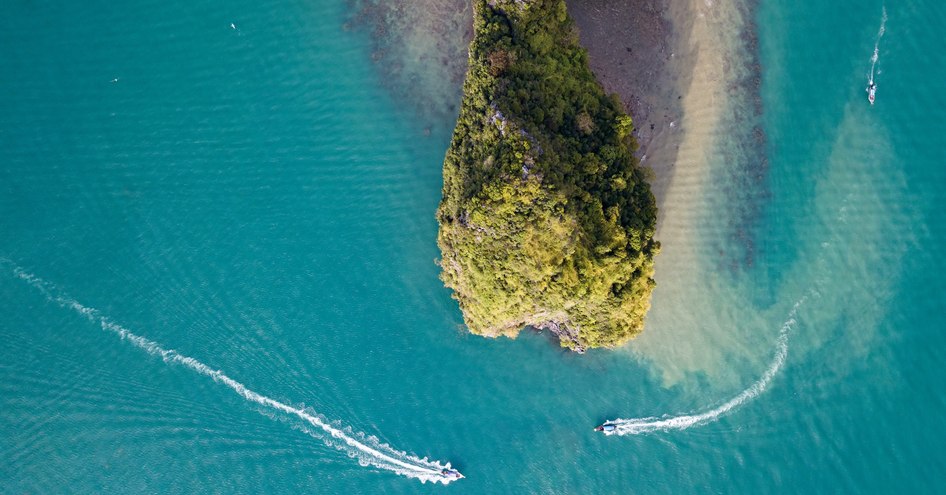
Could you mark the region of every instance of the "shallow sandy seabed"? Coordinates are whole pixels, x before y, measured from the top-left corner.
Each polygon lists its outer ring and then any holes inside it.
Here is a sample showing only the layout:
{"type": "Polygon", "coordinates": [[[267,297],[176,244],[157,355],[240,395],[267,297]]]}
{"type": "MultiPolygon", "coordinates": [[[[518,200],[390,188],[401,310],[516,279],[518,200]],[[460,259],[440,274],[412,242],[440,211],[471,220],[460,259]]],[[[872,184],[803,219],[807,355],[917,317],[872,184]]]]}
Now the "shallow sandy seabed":
{"type": "Polygon", "coordinates": [[[677,116],[654,136],[645,163],[657,171],[656,189],[661,210],[658,222],[658,237],[664,247],[656,262],[657,287],[645,332],[630,347],[657,367],[666,383],[677,383],[687,372],[703,372],[722,384],[739,383],[741,370],[758,368],[768,356],[758,353],[759,343],[778,329],[766,329],[767,319],[748,303],[747,289],[742,286],[742,267],[752,262],[751,230],[753,217],[743,212],[758,209],[764,165],[764,142],[755,137],[758,109],[752,40],[746,8],[737,2],[694,2],[671,0],[667,12],[675,31],[668,71],[678,76],[672,81],[679,93],[677,116]]]}

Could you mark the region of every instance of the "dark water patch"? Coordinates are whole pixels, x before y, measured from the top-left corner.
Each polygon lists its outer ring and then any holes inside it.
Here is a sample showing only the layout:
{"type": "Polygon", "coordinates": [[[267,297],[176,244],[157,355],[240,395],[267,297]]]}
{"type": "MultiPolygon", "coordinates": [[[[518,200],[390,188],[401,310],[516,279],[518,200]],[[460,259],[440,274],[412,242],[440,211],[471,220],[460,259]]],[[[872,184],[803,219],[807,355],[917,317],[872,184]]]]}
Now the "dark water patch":
{"type": "Polygon", "coordinates": [[[431,127],[452,126],[459,108],[462,86],[467,67],[467,49],[472,36],[472,4],[463,0],[430,0],[416,1],[348,0],[349,18],[344,27],[370,33],[372,41],[371,59],[377,68],[381,84],[420,118],[426,135],[432,132],[431,127]]]}
{"type": "Polygon", "coordinates": [[[755,14],[758,2],[751,1],[734,3],[745,23],[730,49],[726,61],[727,73],[733,75],[726,88],[730,103],[721,126],[725,133],[720,133],[718,145],[723,161],[713,168],[714,186],[723,192],[721,210],[727,213],[720,217],[726,219],[724,235],[718,238],[719,268],[735,273],[753,267],[756,262],[757,231],[767,203],[771,196],[768,186],[767,138],[763,126],[763,109],[761,97],[761,68],[755,14]]]}

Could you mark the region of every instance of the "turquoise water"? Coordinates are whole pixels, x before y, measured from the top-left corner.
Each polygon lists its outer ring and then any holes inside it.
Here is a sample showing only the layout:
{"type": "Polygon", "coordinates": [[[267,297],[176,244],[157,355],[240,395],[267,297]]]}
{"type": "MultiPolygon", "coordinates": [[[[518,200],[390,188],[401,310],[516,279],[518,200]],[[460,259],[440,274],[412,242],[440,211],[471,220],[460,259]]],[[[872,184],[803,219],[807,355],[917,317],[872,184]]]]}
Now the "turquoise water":
{"type": "MultiPolygon", "coordinates": [[[[15,493],[298,493],[410,493],[446,490],[459,493],[932,492],[944,484],[943,324],[946,224],[941,216],[946,178],[939,140],[946,114],[941,86],[946,8],[933,1],[887,6],[889,18],[879,52],[877,105],[868,107],[864,91],[882,5],[761,3],[758,12],[768,196],[754,231],[754,264],[734,272],[702,250],[697,263],[734,289],[716,299],[717,313],[752,320],[753,344],[734,353],[728,374],[694,373],[668,387],[650,363],[625,352],[562,353],[543,336],[525,333],[517,340],[486,340],[465,334],[456,305],[437,279],[434,210],[439,199],[440,165],[453,123],[430,127],[380,85],[367,33],[343,29],[350,12],[343,2],[180,4],[135,2],[70,5],[15,1],[0,20],[0,258],[0,399],[0,491],[15,493]],[[781,330],[797,304],[785,360],[761,394],[713,421],[690,428],[616,437],[593,435],[590,428],[604,419],[710,411],[755,382],[771,364],[781,330]],[[445,488],[394,473],[304,418],[313,418],[356,440],[456,465],[468,478],[445,488]],[[305,413],[304,417],[237,394],[225,383],[102,326],[100,318],[224,373],[249,389],[305,413]],[[99,311],[90,318],[65,300],[99,311]]],[[[661,307],[673,307],[676,288],[658,275],[661,307]]]]}

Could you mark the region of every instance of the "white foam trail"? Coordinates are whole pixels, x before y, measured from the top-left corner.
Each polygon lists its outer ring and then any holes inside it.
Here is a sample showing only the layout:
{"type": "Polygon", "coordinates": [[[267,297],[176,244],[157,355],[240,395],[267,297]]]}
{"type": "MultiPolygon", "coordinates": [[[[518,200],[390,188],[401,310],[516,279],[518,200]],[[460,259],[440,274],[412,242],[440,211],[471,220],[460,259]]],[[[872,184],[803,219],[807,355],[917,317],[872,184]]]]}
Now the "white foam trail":
{"type": "Polygon", "coordinates": [[[888,19],[885,5],[882,8],[882,18],[881,23],[876,40],[874,50],[871,59],[871,67],[869,77],[869,83],[873,83],[875,72],[875,66],[879,58],[879,44],[881,39],[885,32],[885,25],[888,19]]]}
{"type": "Polygon", "coordinates": [[[790,331],[796,323],[796,315],[799,308],[807,300],[807,295],[795,303],[787,320],[783,323],[778,336],[775,356],[769,366],[760,378],[749,387],[725,403],[711,410],[699,414],[685,415],[657,418],[653,417],[611,420],[606,422],[617,426],[614,430],[603,432],[607,435],[616,435],[639,434],[657,431],[680,430],[714,421],[725,414],[760,395],[765,389],[784,364],[788,351],[788,336],[790,331]]]}
{"type": "Polygon", "coordinates": [[[322,419],[317,415],[257,393],[218,370],[212,368],[197,360],[134,333],[104,316],[96,309],[85,306],[60,291],[52,284],[22,269],[11,262],[0,258],[0,263],[8,263],[13,266],[14,275],[40,291],[50,300],[65,308],[71,309],[138,348],[169,363],[179,364],[226,386],[247,400],[274,410],[293,415],[318,428],[340,442],[325,442],[345,452],[350,456],[358,458],[361,465],[370,465],[425,482],[429,481],[447,484],[455,480],[441,475],[441,469],[450,468],[450,463],[443,464],[399,451],[370,437],[358,434],[363,440],[357,439],[322,419]]]}

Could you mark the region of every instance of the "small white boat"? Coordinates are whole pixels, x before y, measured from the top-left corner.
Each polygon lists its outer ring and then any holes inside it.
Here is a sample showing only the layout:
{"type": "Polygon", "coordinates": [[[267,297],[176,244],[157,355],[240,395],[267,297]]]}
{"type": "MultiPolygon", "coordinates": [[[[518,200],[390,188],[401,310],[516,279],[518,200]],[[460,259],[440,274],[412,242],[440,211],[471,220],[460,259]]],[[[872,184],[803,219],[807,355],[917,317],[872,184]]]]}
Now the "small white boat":
{"type": "Polygon", "coordinates": [[[874,82],[870,81],[868,86],[866,90],[868,93],[868,99],[871,105],[873,105],[875,101],[876,86],[874,82]]]}
{"type": "Polygon", "coordinates": [[[458,470],[450,468],[445,468],[441,470],[440,475],[447,479],[452,480],[456,480],[464,478],[464,477],[458,470]]]}
{"type": "Polygon", "coordinates": [[[594,431],[605,432],[605,433],[610,432],[616,430],[617,426],[613,423],[607,422],[594,428],[594,431]]]}

